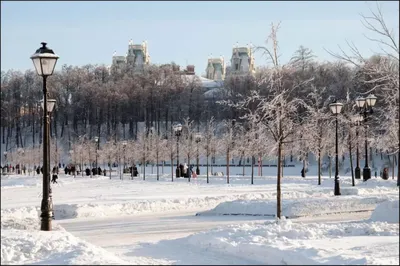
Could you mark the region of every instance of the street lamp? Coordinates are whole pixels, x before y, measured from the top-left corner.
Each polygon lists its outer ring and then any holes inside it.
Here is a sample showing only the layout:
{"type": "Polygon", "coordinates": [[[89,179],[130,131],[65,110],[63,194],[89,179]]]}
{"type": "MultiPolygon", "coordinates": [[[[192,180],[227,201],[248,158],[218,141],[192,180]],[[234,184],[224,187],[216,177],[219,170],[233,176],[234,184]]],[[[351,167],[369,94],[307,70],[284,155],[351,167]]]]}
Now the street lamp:
{"type": "Polygon", "coordinates": [[[373,107],[376,103],[377,97],[372,94],[371,94],[366,97],[367,98],[358,97],[356,100],[356,104],[359,108],[360,110],[360,114],[363,115],[364,126],[365,132],[365,165],[363,171],[363,180],[366,181],[371,178],[371,170],[368,165],[368,126],[367,124],[369,115],[373,113],[373,107]]]}
{"type": "MultiPolygon", "coordinates": [[[[47,104],[44,104],[43,109],[43,126],[44,130],[43,139],[43,189],[41,207],[41,230],[46,231],[51,231],[51,224],[53,204],[52,202],[50,184],[50,166],[48,158],[49,149],[48,148],[49,137],[47,129],[49,122],[49,116],[47,108],[47,104]]],[[[44,102],[48,102],[48,93],[46,85],[47,77],[53,74],[56,63],[59,57],[52,50],[47,47],[45,42],[42,42],[42,47],[36,50],[35,54],[30,57],[32,60],[38,75],[42,76],[43,80],[43,88],[44,102]]]]}
{"type": "Polygon", "coordinates": [[[182,130],[182,126],[180,123],[175,125],[174,124],[173,129],[175,133],[176,138],[177,136],[177,161],[176,176],[177,178],[182,176],[181,175],[179,164],[179,138],[181,135],[182,130]]]}
{"type": "Polygon", "coordinates": [[[358,114],[353,117],[353,122],[355,123],[356,129],[356,137],[357,141],[356,150],[356,162],[355,175],[355,179],[361,179],[360,167],[359,160],[359,151],[358,134],[359,136],[358,128],[360,125],[364,117],[359,114],[358,114]]]}
{"type": "Polygon", "coordinates": [[[329,105],[332,112],[335,115],[336,119],[336,135],[335,140],[336,138],[335,151],[336,158],[335,165],[335,171],[334,190],[334,195],[336,196],[341,195],[340,190],[339,179],[338,152],[338,114],[340,113],[343,106],[343,104],[342,103],[338,103],[335,99],[335,101],[329,105]]]}
{"type": "MultiPolygon", "coordinates": [[[[49,164],[49,175],[51,167],[50,164],[51,164],[50,145],[50,130],[51,114],[55,106],[56,100],[54,99],[47,99],[47,105],[48,119],[47,128],[44,130],[47,131],[48,139],[47,145],[48,147],[48,151],[47,155],[49,164]]],[[[40,103],[42,110],[44,110],[44,100],[41,100],[40,103]]],[[[51,190],[51,184],[50,186],[50,192],[51,190]]]]}
{"type": "Polygon", "coordinates": [[[197,145],[197,157],[196,161],[197,165],[196,171],[196,175],[199,175],[200,174],[199,163],[199,143],[201,142],[202,138],[202,134],[200,133],[196,133],[195,136],[195,141],[197,145]]]}
{"type": "Polygon", "coordinates": [[[99,137],[95,136],[94,139],[96,143],[96,155],[95,159],[96,157],[95,166],[96,164],[95,173],[97,176],[98,172],[98,157],[99,141],[99,137]]]}

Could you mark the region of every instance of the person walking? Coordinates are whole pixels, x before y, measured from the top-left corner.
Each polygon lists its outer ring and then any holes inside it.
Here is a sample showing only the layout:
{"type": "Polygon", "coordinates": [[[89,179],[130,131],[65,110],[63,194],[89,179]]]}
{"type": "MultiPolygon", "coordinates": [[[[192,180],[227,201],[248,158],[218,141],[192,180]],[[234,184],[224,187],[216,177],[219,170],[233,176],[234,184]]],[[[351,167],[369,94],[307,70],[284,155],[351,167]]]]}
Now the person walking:
{"type": "Polygon", "coordinates": [[[182,176],[184,177],[188,177],[188,167],[186,163],[185,162],[183,168],[183,172],[182,176]]]}
{"type": "Polygon", "coordinates": [[[52,174],[52,179],[51,181],[54,185],[54,183],[58,183],[57,181],[58,177],[57,172],[57,168],[55,167],[53,167],[52,174]]]}

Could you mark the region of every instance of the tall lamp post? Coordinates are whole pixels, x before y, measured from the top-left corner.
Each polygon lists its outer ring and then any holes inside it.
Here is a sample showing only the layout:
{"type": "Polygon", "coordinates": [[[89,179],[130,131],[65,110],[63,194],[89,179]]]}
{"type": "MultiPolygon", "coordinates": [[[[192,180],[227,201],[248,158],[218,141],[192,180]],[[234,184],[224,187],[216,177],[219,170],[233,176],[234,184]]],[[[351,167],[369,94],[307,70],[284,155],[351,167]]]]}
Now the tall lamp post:
{"type": "Polygon", "coordinates": [[[202,138],[202,134],[200,133],[196,133],[195,136],[195,141],[197,145],[197,156],[196,161],[197,165],[196,170],[196,174],[198,175],[200,174],[199,163],[199,143],[201,142],[202,138]]]}
{"type": "Polygon", "coordinates": [[[340,191],[339,176],[338,154],[338,114],[340,113],[343,106],[343,104],[341,103],[339,103],[335,100],[334,102],[330,104],[330,108],[332,112],[335,116],[336,124],[335,137],[336,141],[335,146],[335,171],[334,190],[334,195],[336,196],[341,195],[340,191]]]}
{"type": "Polygon", "coordinates": [[[95,165],[95,173],[97,176],[98,172],[98,157],[99,141],[99,137],[95,136],[97,137],[94,137],[94,139],[96,143],[96,150],[95,165]]]}
{"type": "Polygon", "coordinates": [[[358,137],[359,135],[358,128],[360,125],[364,117],[359,114],[358,114],[354,117],[354,121],[356,128],[356,137],[357,141],[356,146],[356,162],[355,175],[355,179],[361,179],[360,165],[359,160],[359,148],[358,137]]]}
{"type": "MultiPolygon", "coordinates": [[[[47,108],[47,104],[43,104],[43,127],[44,131],[43,138],[43,189],[41,207],[41,230],[46,231],[51,231],[51,221],[52,217],[53,205],[51,197],[50,182],[50,166],[48,158],[49,149],[48,145],[49,141],[49,133],[46,129],[48,128],[49,120],[49,116],[47,108]]],[[[36,50],[35,54],[30,57],[32,60],[38,75],[42,76],[43,80],[43,88],[44,102],[48,103],[47,102],[48,98],[48,93],[46,85],[47,77],[53,74],[56,63],[59,57],[52,50],[47,47],[45,42],[42,42],[42,47],[36,50]]]]}
{"type": "Polygon", "coordinates": [[[356,104],[359,108],[360,110],[360,114],[363,115],[364,126],[365,132],[365,165],[363,171],[363,181],[366,181],[371,178],[371,170],[368,164],[368,126],[367,124],[369,115],[373,113],[373,107],[376,103],[377,97],[372,94],[371,94],[366,97],[367,98],[358,97],[356,100],[356,104]]]}
{"type": "MultiPolygon", "coordinates": [[[[50,167],[51,162],[50,141],[50,130],[51,114],[55,106],[56,100],[54,99],[47,99],[47,110],[49,119],[47,124],[47,128],[44,130],[48,132],[47,133],[49,139],[47,143],[48,147],[48,151],[47,155],[49,164],[49,174],[50,174],[51,165],[50,167]]],[[[42,110],[44,110],[44,100],[41,100],[40,103],[42,110]]],[[[50,186],[50,190],[51,192],[51,188],[50,186]]]]}
{"type": "Polygon", "coordinates": [[[181,135],[182,130],[182,126],[181,124],[177,124],[173,126],[173,129],[177,138],[177,161],[176,176],[177,178],[182,176],[181,175],[179,164],[179,138],[181,135]]]}

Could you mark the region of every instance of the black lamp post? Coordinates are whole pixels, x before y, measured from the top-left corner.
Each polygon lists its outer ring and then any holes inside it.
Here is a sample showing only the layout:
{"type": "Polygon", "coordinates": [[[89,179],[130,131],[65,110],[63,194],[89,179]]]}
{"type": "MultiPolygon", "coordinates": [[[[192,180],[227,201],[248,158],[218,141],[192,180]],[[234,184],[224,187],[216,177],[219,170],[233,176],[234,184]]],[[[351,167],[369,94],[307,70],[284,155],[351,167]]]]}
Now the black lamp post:
{"type": "Polygon", "coordinates": [[[335,149],[335,157],[336,155],[335,162],[335,171],[334,190],[334,195],[336,196],[341,195],[340,190],[339,178],[338,151],[338,114],[340,113],[343,106],[343,104],[341,103],[339,103],[335,100],[334,102],[330,104],[330,108],[333,114],[335,115],[336,125],[335,140],[336,138],[335,149]]]}
{"type": "MultiPolygon", "coordinates": [[[[51,168],[51,161],[50,142],[50,130],[51,114],[54,108],[56,101],[55,99],[47,99],[47,110],[49,119],[48,121],[46,130],[48,135],[48,139],[49,139],[47,143],[48,147],[48,151],[47,155],[49,164],[49,172],[51,168]]],[[[41,100],[40,103],[42,110],[44,110],[44,100],[41,100]]],[[[51,191],[51,184],[50,186],[50,193],[51,191]]],[[[50,171],[49,174],[50,176],[50,171]]],[[[51,192],[50,195],[51,197],[51,192]]]]}
{"type": "Polygon", "coordinates": [[[371,178],[371,170],[368,164],[368,126],[367,124],[369,115],[373,113],[373,107],[376,103],[377,97],[372,94],[371,94],[366,97],[367,98],[358,97],[356,100],[356,104],[360,109],[360,114],[363,115],[365,134],[365,165],[363,171],[363,181],[366,181],[371,178]]]}
{"type": "Polygon", "coordinates": [[[358,114],[354,117],[354,121],[356,126],[356,136],[357,140],[356,149],[356,162],[355,175],[355,179],[361,179],[360,165],[359,162],[359,151],[358,134],[359,136],[358,128],[361,123],[362,119],[363,121],[363,116],[362,116],[358,114]]]}
{"type": "MultiPolygon", "coordinates": [[[[50,181],[50,176],[51,170],[51,158],[50,153],[51,155],[50,142],[50,130],[51,114],[54,108],[56,101],[55,99],[48,99],[47,102],[47,108],[49,120],[48,118],[47,128],[45,130],[47,133],[48,139],[47,143],[48,149],[47,157],[49,173],[49,183],[50,181]]],[[[50,183],[49,184],[49,197],[52,203],[52,192],[51,183],[50,183]]],[[[44,110],[44,102],[42,99],[40,102],[42,110],[44,110]]],[[[52,210],[52,217],[54,220],[54,210],[52,210]]]]}
{"type": "Polygon", "coordinates": [[[97,137],[94,137],[94,139],[96,143],[96,150],[95,165],[95,175],[99,174],[98,173],[98,157],[99,141],[99,137],[95,136],[97,137]]]}
{"type": "Polygon", "coordinates": [[[202,138],[202,134],[200,133],[196,133],[195,136],[195,141],[197,145],[197,155],[196,164],[197,162],[196,174],[198,175],[200,174],[199,163],[199,143],[200,143],[202,138]]]}
{"type": "Polygon", "coordinates": [[[49,133],[47,129],[49,122],[49,116],[47,108],[48,94],[46,85],[47,77],[53,74],[56,63],[59,57],[52,50],[47,47],[45,42],[42,42],[42,47],[36,50],[35,54],[30,57],[32,60],[38,75],[42,76],[43,80],[43,88],[44,102],[47,102],[43,106],[43,127],[44,131],[43,138],[43,189],[41,207],[41,230],[46,231],[51,231],[51,224],[53,205],[51,196],[50,181],[50,163],[48,159],[49,149],[48,145],[49,141],[49,133]]]}
{"type": "Polygon", "coordinates": [[[181,175],[179,164],[179,138],[181,135],[182,130],[182,126],[181,124],[177,124],[173,126],[173,129],[177,138],[177,161],[176,176],[177,178],[182,176],[181,175]]]}

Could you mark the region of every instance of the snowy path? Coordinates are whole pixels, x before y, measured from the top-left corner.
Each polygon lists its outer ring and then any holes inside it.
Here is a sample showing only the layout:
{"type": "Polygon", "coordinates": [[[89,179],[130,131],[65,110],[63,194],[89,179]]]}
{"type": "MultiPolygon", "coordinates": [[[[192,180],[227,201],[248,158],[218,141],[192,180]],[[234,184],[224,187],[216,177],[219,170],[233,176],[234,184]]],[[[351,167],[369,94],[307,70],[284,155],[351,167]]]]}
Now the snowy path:
{"type": "Polygon", "coordinates": [[[124,259],[129,260],[129,256],[135,256],[152,257],[156,254],[167,259],[166,263],[169,264],[175,263],[180,264],[197,264],[201,262],[207,264],[257,264],[249,260],[244,261],[221,256],[221,253],[214,256],[209,255],[205,258],[203,253],[197,255],[195,250],[183,247],[174,246],[161,248],[158,246],[156,253],[152,250],[146,250],[145,246],[149,243],[155,243],[162,240],[167,240],[185,237],[194,233],[225,225],[255,221],[261,222],[266,220],[259,217],[222,216],[218,217],[203,217],[195,216],[195,212],[190,212],[145,214],[141,215],[116,217],[101,219],[85,218],[64,220],[56,221],[68,231],[74,235],[91,243],[102,247],[120,256],[124,259]],[[140,247],[141,252],[134,250],[140,247]]]}
{"type": "MultiPolygon", "coordinates": [[[[170,240],[185,237],[194,233],[225,225],[253,222],[263,222],[269,218],[262,218],[254,216],[195,216],[195,212],[159,213],[117,217],[100,219],[86,218],[63,220],[56,221],[68,231],[74,235],[96,245],[100,246],[126,260],[129,261],[131,256],[135,256],[151,258],[158,260],[158,264],[236,264],[240,265],[259,264],[257,261],[252,261],[251,259],[235,258],[221,254],[213,254],[214,252],[208,251],[206,257],[203,251],[197,251],[190,247],[180,246],[178,242],[164,242],[161,240],[170,240]],[[159,242],[156,246],[150,244],[159,242]]],[[[312,217],[305,217],[294,220],[304,223],[313,222],[327,222],[358,220],[369,218],[371,212],[360,212],[358,213],[349,213],[345,215],[336,215],[312,217]]],[[[144,261],[144,264],[148,264],[152,261],[144,261]]]]}

